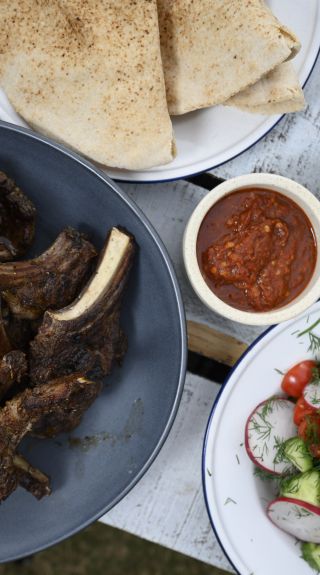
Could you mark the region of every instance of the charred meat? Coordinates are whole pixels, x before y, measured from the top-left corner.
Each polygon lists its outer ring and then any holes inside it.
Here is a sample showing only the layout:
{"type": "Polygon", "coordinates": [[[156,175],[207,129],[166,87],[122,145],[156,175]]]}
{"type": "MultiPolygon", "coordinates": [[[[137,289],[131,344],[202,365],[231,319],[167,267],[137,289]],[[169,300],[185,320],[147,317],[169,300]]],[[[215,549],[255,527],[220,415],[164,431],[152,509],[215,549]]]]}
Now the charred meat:
{"type": "MultiPolygon", "coordinates": [[[[53,422],[55,416],[59,419],[62,412],[76,413],[79,424],[79,408],[82,416],[84,411],[82,404],[87,408],[94,401],[101,389],[101,384],[93,382],[78,374],[73,374],[68,377],[60,378],[33,389],[27,389],[6,403],[0,411],[0,501],[6,499],[18,485],[21,480],[26,487],[27,478],[22,478],[21,464],[17,466],[16,450],[24,436],[32,431],[41,421],[44,416],[50,416],[53,422]]],[[[31,472],[29,467],[29,481],[31,472]]]]}
{"type": "Polygon", "coordinates": [[[14,182],[5,173],[0,171],[0,261],[10,261],[23,255],[32,243],[34,238],[36,209],[34,205],[31,201],[14,182]]]}
{"type": "Polygon", "coordinates": [[[38,469],[34,467],[24,458],[16,452],[13,457],[13,462],[18,483],[21,486],[28,491],[39,500],[42,498],[51,494],[50,480],[49,477],[38,469]]]}
{"type": "Polygon", "coordinates": [[[2,358],[7,352],[11,351],[14,347],[11,343],[10,339],[7,332],[7,322],[4,316],[2,302],[0,297],[0,358],[2,358]]]}
{"type": "Polygon", "coordinates": [[[17,317],[23,319],[35,319],[41,317],[46,309],[58,309],[72,302],[81,289],[91,270],[92,259],[96,257],[96,251],[92,244],[79,232],[71,228],[66,228],[58,237],[52,246],[38,258],[31,260],[0,264],[0,291],[10,310],[17,317]]]}
{"type": "Polygon", "coordinates": [[[26,376],[28,369],[27,361],[26,356],[22,351],[18,350],[14,350],[4,355],[0,363],[0,400],[3,399],[14,384],[20,384],[21,380],[26,376]]]}
{"type": "Polygon", "coordinates": [[[98,381],[110,372],[114,361],[120,361],[126,349],[126,339],[120,327],[119,319],[122,297],[132,263],[135,250],[135,243],[132,236],[114,227],[108,237],[95,273],[77,300],[67,307],[57,312],[49,311],[45,313],[43,322],[35,339],[31,343],[30,372],[33,385],[39,385],[53,378],[76,372],[84,373],[88,377],[98,381]]]}

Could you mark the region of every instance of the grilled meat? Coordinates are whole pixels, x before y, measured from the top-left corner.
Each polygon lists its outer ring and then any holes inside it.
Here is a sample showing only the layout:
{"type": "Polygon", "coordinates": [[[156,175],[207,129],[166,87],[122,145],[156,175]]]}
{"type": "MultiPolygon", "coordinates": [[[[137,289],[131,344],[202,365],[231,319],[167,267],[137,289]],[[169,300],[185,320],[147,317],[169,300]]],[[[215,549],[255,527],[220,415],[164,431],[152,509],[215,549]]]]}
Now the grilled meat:
{"type": "Polygon", "coordinates": [[[83,413],[95,399],[101,389],[101,384],[93,382],[78,374],[73,374],[69,376],[57,379],[46,384],[32,389],[27,389],[6,403],[0,411],[0,501],[6,499],[18,485],[19,481],[26,483],[26,478],[22,479],[21,464],[17,470],[16,450],[22,439],[26,434],[31,432],[42,420],[43,416],[50,416],[53,422],[55,414],[60,422],[62,413],[75,414],[78,424],[80,419],[79,412],[83,413]]]}
{"type": "Polygon", "coordinates": [[[43,322],[36,337],[30,345],[31,350],[30,369],[31,380],[34,385],[39,385],[53,378],[79,371],[94,380],[99,380],[109,373],[115,360],[120,361],[126,349],[126,339],[120,327],[119,321],[121,300],[133,259],[135,244],[133,237],[114,227],[108,237],[95,273],[90,280],[77,300],[67,307],[57,312],[49,311],[45,313],[43,322]]]}
{"type": "Polygon", "coordinates": [[[0,300],[0,358],[1,358],[7,353],[12,350],[13,347],[7,332],[7,323],[4,317],[2,304],[1,297],[0,300]]]}
{"type": "Polygon", "coordinates": [[[9,261],[14,259],[23,255],[32,243],[34,238],[36,209],[34,205],[31,201],[12,180],[5,173],[0,171],[0,262],[9,261]]]}
{"type": "Polygon", "coordinates": [[[10,389],[14,384],[19,384],[25,375],[27,374],[28,368],[26,356],[21,350],[15,350],[5,354],[0,362],[0,400],[2,400],[10,389]]]}
{"type": "Polygon", "coordinates": [[[49,477],[38,469],[33,467],[26,459],[19,454],[15,453],[13,457],[13,463],[15,470],[15,472],[19,485],[28,491],[39,500],[43,497],[51,494],[50,480],[49,477]]]}
{"type": "Polygon", "coordinates": [[[52,246],[38,258],[31,260],[0,264],[0,289],[2,296],[13,314],[22,319],[35,319],[41,317],[46,309],[58,309],[72,302],[87,279],[93,259],[96,255],[96,250],[88,240],[79,232],[71,228],[66,228],[58,237],[52,246]]]}

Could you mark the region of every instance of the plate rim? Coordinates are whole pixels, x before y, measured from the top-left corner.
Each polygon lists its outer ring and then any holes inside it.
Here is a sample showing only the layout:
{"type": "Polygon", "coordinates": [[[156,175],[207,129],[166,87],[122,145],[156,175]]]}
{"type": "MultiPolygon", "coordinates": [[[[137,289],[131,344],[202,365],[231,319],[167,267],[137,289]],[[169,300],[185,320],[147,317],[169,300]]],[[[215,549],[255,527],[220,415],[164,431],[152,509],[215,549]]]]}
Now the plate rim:
{"type": "MultiPolygon", "coordinates": [[[[234,160],[252,148],[272,132],[272,130],[289,114],[285,113],[279,116],[275,121],[259,138],[231,157],[203,170],[190,173],[183,176],[179,176],[161,179],[144,180],[137,179],[113,178],[117,182],[122,182],[128,184],[153,184],[170,182],[174,182],[178,180],[182,180],[197,176],[203,173],[210,172],[234,160]]],[[[319,47],[314,60],[307,77],[302,86],[303,90],[305,88],[312,74],[320,55],[320,38],[319,40],[319,47]]]]}
{"type": "Polygon", "coordinates": [[[225,556],[235,571],[239,575],[244,575],[238,569],[227,552],[220,538],[212,515],[210,510],[206,486],[206,466],[205,466],[209,435],[213,417],[219,401],[231,378],[236,370],[245,358],[256,346],[262,339],[281,324],[275,324],[265,329],[261,334],[257,336],[254,340],[241,355],[232,368],[225,381],[222,385],[214,401],[211,409],[206,427],[202,448],[201,466],[202,488],[206,509],[212,529],[219,544],[225,556]]]}
{"type": "MultiPolygon", "coordinates": [[[[276,324],[267,327],[262,333],[257,336],[254,340],[242,354],[236,362],[225,380],[214,401],[209,415],[202,446],[201,465],[202,488],[206,509],[211,527],[224,554],[230,564],[238,575],[245,575],[235,564],[231,558],[224,545],[220,536],[214,520],[213,515],[210,509],[209,498],[207,492],[207,476],[206,463],[209,439],[213,417],[224,392],[235,372],[243,361],[254,349],[263,340],[272,332],[278,329],[280,333],[287,330],[290,326],[298,320],[307,317],[307,315],[320,308],[320,299],[319,299],[302,313],[284,323],[276,324]]],[[[230,549],[235,550],[234,546],[230,545],[230,549]]]]}
{"type": "Polygon", "coordinates": [[[184,387],[187,365],[187,335],[185,311],[181,291],[173,265],[167,249],[159,235],[149,220],[139,207],[106,173],[95,166],[89,161],[67,147],[29,129],[0,120],[0,131],[4,129],[10,132],[16,132],[50,147],[80,164],[104,182],[129,207],[142,223],[152,238],[160,252],[171,282],[178,312],[181,343],[180,348],[180,368],[175,397],[167,422],[152,452],[138,473],[118,495],[107,505],[103,506],[101,510],[60,536],[55,538],[49,543],[34,546],[30,551],[0,559],[0,565],[14,560],[18,560],[53,546],[83,530],[109,511],[126,496],[141,479],[159,454],[166,441],[176,417],[184,387]]]}

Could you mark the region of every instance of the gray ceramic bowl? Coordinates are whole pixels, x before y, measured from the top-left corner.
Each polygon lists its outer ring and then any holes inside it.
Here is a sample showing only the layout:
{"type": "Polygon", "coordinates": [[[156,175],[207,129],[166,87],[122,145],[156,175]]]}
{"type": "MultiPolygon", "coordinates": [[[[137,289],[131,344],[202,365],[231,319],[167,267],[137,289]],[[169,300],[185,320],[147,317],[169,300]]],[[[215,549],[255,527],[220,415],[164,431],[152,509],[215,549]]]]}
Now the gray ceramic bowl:
{"type": "Polygon", "coordinates": [[[183,306],[176,278],[164,246],[146,218],[133,202],[107,177],[83,159],[48,140],[23,129],[0,123],[0,169],[11,175],[36,204],[38,215],[35,247],[29,256],[43,252],[65,226],[71,225],[88,233],[97,246],[101,247],[107,231],[112,225],[123,225],[135,235],[139,250],[126,294],[121,323],[129,339],[129,347],[122,369],[115,368],[111,377],[107,378],[103,392],[86,414],[80,427],[69,436],[60,436],[53,440],[39,440],[28,438],[23,445],[22,451],[32,463],[52,477],[53,495],[38,502],[21,487],[0,506],[0,561],[4,562],[33,553],[59,541],[86,526],[107,511],[133,487],[152,462],[165,440],[175,417],[183,387],[186,365],[186,336],[183,306]]]}

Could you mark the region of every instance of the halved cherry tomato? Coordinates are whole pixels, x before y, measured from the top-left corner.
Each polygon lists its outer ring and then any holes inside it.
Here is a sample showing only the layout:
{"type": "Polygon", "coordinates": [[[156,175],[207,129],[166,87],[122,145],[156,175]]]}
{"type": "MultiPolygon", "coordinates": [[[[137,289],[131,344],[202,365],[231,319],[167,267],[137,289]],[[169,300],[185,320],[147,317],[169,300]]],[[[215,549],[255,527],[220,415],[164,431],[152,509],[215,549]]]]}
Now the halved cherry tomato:
{"type": "Polygon", "coordinates": [[[291,397],[298,398],[300,397],[304,388],[310,381],[312,379],[313,371],[316,366],[316,362],[311,360],[305,360],[293,366],[284,376],[282,381],[281,386],[284,392],[291,397]]]}
{"type": "Polygon", "coordinates": [[[306,443],[312,455],[317,458],[320,457],[320,413],[315,413],[310,415],[306,415],[301,422],[298,428],[298,434],[306,443]]]}
{"type": "Polygon", "coordinates": [[[317,411],[316,409],[311,407],[305,400],[303,395],[298,398],[298,399],[295,406],[293,420],[294,418],[294,422],[298,427],[306,415],[310,415],[316,412],[317,411]]]}

